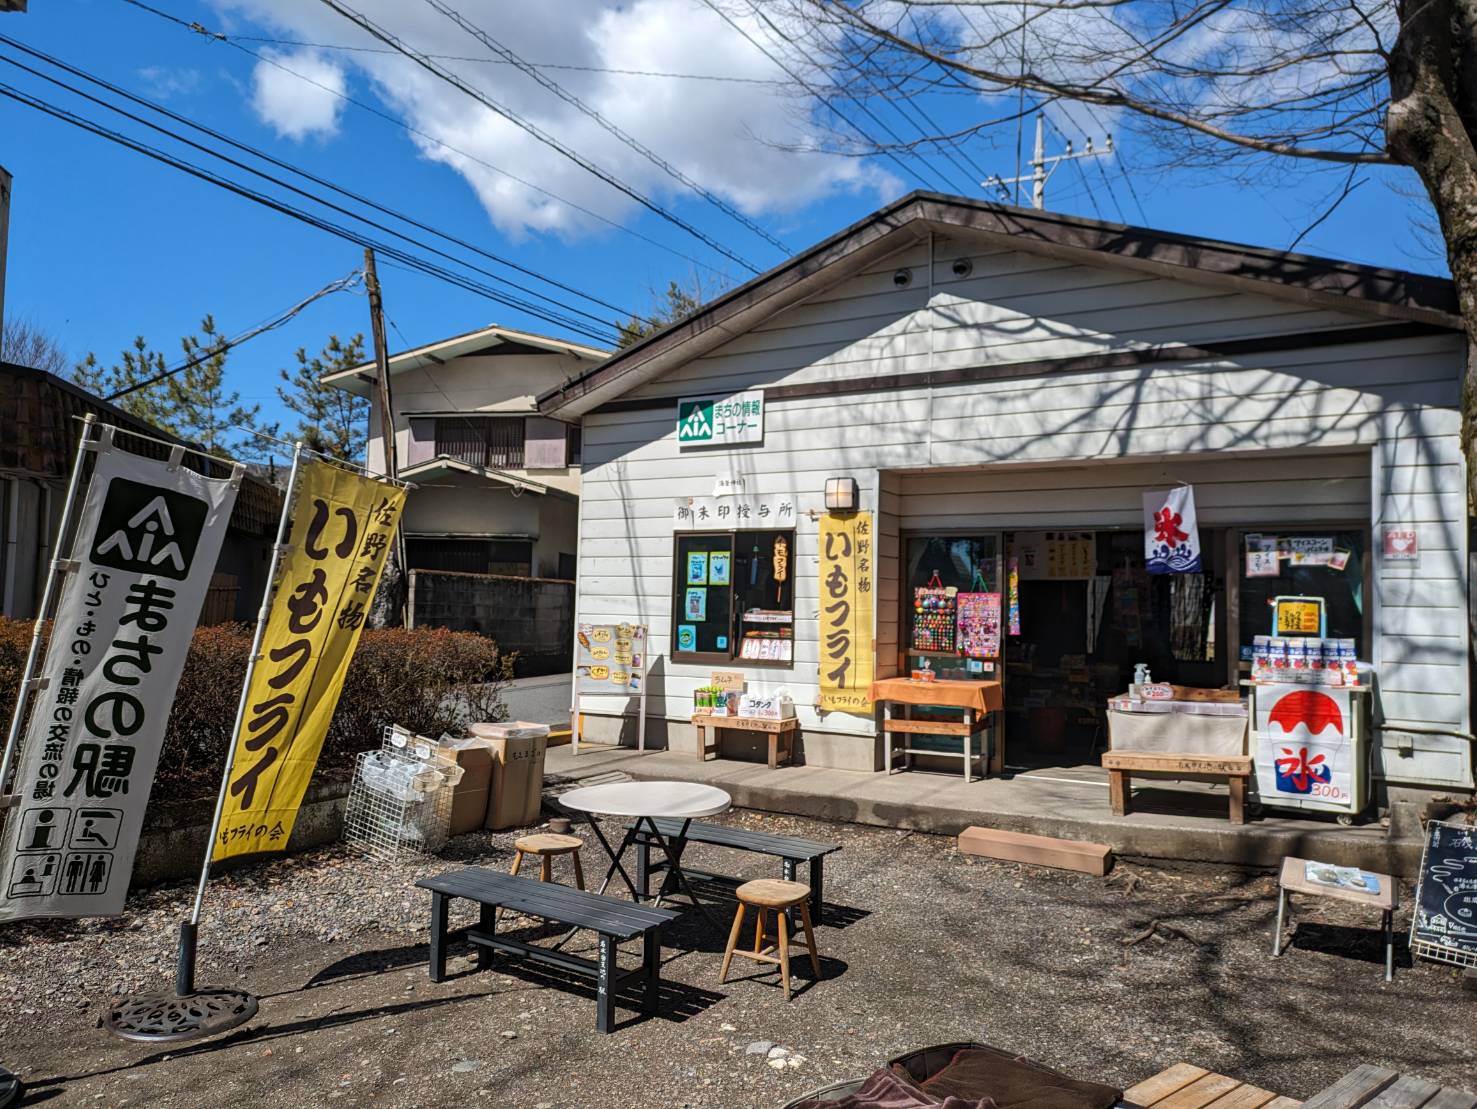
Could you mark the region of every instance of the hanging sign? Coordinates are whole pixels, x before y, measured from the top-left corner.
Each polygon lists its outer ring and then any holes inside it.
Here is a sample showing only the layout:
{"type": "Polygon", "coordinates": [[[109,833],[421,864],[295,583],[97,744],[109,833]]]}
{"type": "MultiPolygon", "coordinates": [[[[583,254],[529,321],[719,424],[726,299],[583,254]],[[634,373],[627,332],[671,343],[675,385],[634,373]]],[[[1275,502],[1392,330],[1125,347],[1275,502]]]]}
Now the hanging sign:
{"type": "Polygon", "coordinates": [[[1352,768],[1354,752],[1350,734],[1352,705],[1349,691],[1336,689],[1311,689],[1305,685],[1281,684],[1256,689],[1256,764],[1259,792],[1263,800],[1273,804],[1278,796],[1312,799],[1336,805],[1348,805],[1352,798],[1352,768]]]}
{"type": "MultiPolygon", "coordinates": [[[[641,693],[646,665],[647,628],[642,625],[620,624],[579,624],[576,636],[576,691],[581,694],[622,696],[641,693]]],[[[692,650],[696,647],[682,647],[678,649],[692,650]]]]}
{"type": "Polygon", "coordinates": [[[957,614],[957,628],[956,647],[960,653],[972,659],[999,659],[1001,652],[1001,593],[959,593],[956,598],[957,614]]]}
{"type": "Polygon", "coordinates": [[[735,495],[722,498],[684,498],[675,502],[673,520],[675,530],[739,529],[744,530],[784,529],[795,526],[797,515],[796,498],[782,495],[762,497],[750,495],[735,495]]]}
{"type": "Polygon", "coordinates": [[[678,447],[719,446],[762,442],[764,431],[764,395],[762,390],[752,390],[728,395],[713,395],[678,399],[677,428],[678,447]]]}
{"type": "Polygon", "coordinates": [[[285,848],[324,741],[397,527],[405,494],[404,489],[314,459],[302,466],[292,512],[291,546],[284,556],[262,643],[261,660],[253,674],[213,854],[215,860],[285,848]]]}
{"type": "Polygon", "coordinates": [[[1192,486],[1182,485],[1163,492],[1147,492],[1143,494],[1146,569],[1152,574],[1201,572],[1201,551],[1192,486]]]}
{"type": "Polygon", "coordinates": [[[1244,576],[1248,578],[1269,577],[1279,577],[1281,572],[1278,540],[1276,536],[1253,533],[1245,536],[1245,569],[1244,576]]]}
{"type": "Polygon", "coordinates": [[[68,572],[14,782],[18,802],[7,819],[0,854],[0,920],[118,915],[122,912],[171,705],[236,496],[237,481],[214,479],[110,447],[112,428],[106,428],[72,548],[77,568],[68,572]]]}
{"type": "Polygon", "coordinates": [[[873,711],[870,690],[875,671],[873,636],[874,551],[871,513],[865,511],[844,515],[822,515],[819,526],[820,628],[820,705],[822,710],[869,714],[873,711]]]}

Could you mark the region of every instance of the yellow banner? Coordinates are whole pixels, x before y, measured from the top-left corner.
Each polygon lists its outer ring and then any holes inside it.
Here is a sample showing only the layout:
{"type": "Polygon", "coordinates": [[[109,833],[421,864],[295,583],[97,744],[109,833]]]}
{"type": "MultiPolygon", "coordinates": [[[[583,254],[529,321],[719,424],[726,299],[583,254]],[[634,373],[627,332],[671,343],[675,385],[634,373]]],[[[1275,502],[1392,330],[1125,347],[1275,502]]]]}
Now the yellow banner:
{"type": "Polygon", "coordinates": [[[291,526],[291,544],[282,559],[277,592],[269,614],[259,660],[251,682],[221,823],[211,856],[215,860],[285,848],[320,752],[394,536],[405,490],[316,460],[301,466],[291,526]]]}
{"type": "Polygon", "coordinates": [[[871,714],[870,688],[875,672],[873,629],[874,542],[871,512],[859,512],[842,516],[827,514],[821,518],[819,530],[820,554],[820,703],[822,710],[871,714]]]}

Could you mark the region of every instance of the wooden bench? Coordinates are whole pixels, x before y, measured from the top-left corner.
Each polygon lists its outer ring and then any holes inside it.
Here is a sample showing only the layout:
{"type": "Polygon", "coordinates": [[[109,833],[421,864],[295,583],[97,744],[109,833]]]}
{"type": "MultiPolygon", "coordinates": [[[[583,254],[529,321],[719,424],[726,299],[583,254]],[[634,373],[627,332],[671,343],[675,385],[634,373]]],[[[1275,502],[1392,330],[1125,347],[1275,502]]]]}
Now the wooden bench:
{"type": "Polygon", "coordinates": [[[1253,771],[1253,760],[1251,756],[1204,755],[1118,751],[1108,751],[1102,755],[1102,764],[1109,772],[1110,802],[1113,815],[1124,816],[1130,811],[1130,783],[1133,776],[1141,776],[1211,782],[1226,782],[1229,794],[1229,818],[1231,823],[1244,824],[1246,788],[1253,771]]]}
{"type": "Polygon", "coordinates": [[[433,983],[445,980],[448,942],[462,937],[478,948],[478,970],[489,969],[495,951],[509,952],[597,980],[597,1030],[602,1033],[613,1031],[616,989],[635,977],[643,983],[643,1012],[656,1012],[661,960],[659,927],[676,919],[678,914],[576,889],[481,868],[469,868],[422,879],[416,885],[432,892],[430,932],[430,976],[433,983]],[[496,913],[500,909],[598,933],[598,960],[591,960],[512,939],[496,933],[496,913]],[[454,933],[448,931],[448,904],[459,896],[480,906],[479,923],[454,933]],[[621,973],[617,964],[617,943],[638,938],[644,941],[641,966],[621,973]]]}
{"type": "Polygon", "coordinates": [[[1301,1104],[1296,1100],[1181,1061],[1124,1092],[1124,1103],[1149,1109],[1206,1109],[1211,1106],[1221,1109],[1296,1109],[1301,1104]]]}
{"type": "MultiPolygon", "coordinates": [[[[782,860],[782,878],[795,881],[797,864],[808,862],[812,920],[817,924],[821,923],[823,911],[823,860],[826,855],[841,850],[840,846],[787,835],[751,831],[743,828],[693,821],[689,822],[684,839],[674,839],[682,833],[683,820],[657,817],[654,822],[662,835],[671,841],[679,859],[686,843],[698,843],[777,856],[782,860]]],[[[655,842],[650,835],[637,832],[636,841],[637,849],[636,887],[642,896],[649,896],[649,876],[669,867],[665,861],[654,863],[650,861],[650,849],[655,842]]],[[[626,825],[628,830],[635,828],[634,823],[626,825]]]]}
{"type": "Polygon", "coordinates": [[[1477,1109],[1477,1097],[1472,1092],[1452,1087],[1443,1087],[1434,1081],[1371,1064],[1363,1064],[1346,1074],[1335,1083],[1314,1095],[1304,1103],[1304,1109],[1431,1109],[1477,1109]]]}
{"type": "Polygon", "coordinates": [[[767,735],[767,764],[769,769],[778,769],[782,739],[785,762],[793,766],[795,736],[799,725],[798,718],[792,717],[776,720],[715,715],[699,713],[690,718],[697,735],[697,754],[700,760],[707,761],[710,753],[717,757],[721,731],[725,729],[763,733],[767,735]]]}

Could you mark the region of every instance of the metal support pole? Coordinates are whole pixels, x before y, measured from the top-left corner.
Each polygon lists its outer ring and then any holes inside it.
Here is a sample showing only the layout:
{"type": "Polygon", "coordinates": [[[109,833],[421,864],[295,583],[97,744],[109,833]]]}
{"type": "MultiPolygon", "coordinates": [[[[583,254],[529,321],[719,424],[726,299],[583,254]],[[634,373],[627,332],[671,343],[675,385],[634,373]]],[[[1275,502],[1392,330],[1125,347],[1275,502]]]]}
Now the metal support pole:
{"type": "Polygon", "coordinates": [[[215,839],[218,833],[233,769],[238,737],[244,720],[252,680],[259,658],[265,628],[269,615],[285,544],[286,531],[292,510],[303,447],[301,441],[294,445],[293,461],[263,598],[248,658],[248,662],[233,726],[230,733],[230,743],[210,829],[205,855],[189,922],[181,928],[180,976],[179,983],[190,988],[177,990],[182,996],[193,991],[193,982],[184,978],[186,941],[188,937],[190,966],[194,961],[194,941],[200,918],[205,890],[209,877],[215,839]]]}
{"type": "MultiPolygon", "coordinates": [[[[9,779],[31,693],[31,684],[40,661],[43,625],[50,615],[65,560],[53,556],[50,564],[27,655],[7,736],[3,755],[0,759],[0,793],[8,797],[9,779]]],[[[60,551],[73,525],[83,462],[87,451],[95,445],[91,432],[97,421],[95,415],[88,414],[85,418],[69,483],[56,541],[53,545],[53,552],[60,551]]]]}

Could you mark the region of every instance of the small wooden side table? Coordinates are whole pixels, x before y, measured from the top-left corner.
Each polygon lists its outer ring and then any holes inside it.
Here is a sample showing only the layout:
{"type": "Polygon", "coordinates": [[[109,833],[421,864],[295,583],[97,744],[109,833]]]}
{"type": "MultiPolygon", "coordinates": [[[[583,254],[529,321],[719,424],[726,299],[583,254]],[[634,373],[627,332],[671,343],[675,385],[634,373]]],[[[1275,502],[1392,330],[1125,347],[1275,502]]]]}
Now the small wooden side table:
{"type": "Polygon", "coordinates": [[[1305,868],[1308,860],[1286,856],[1280,873],[1277,923],[1274,935],[1273,956],[1281,955],[1281,941],[1289,893],[1293,892],[1342,900],[1378,909],[1382,912],[1382,929],[1386,946],[1385,982],[1393,979],[1393,914],[1398,905],[1398,884],[1392,876],[1365,870],[1361,872],[1378,880],[1379,886],[1378,892],[1365,892],[1326,885],[1308,880],[1305,868]]]}
{"type": "Polygon", "coordinates": [[[707,761],[711,752],[716,758],[720,731],[724,729],[768,733],[768,767],[773,770],[779,766],[780,740],[784,739],[784,757],[788,765],[793,765],[794,735],[798,728],[798,718],[794,717],[774,720],[704,714],[694,714],[690,720],[698,734],[697,754],[700,760],[707,761]]]}

